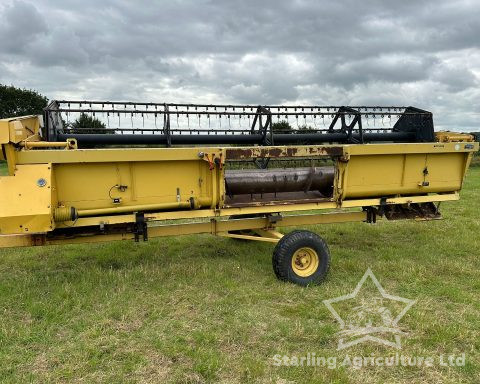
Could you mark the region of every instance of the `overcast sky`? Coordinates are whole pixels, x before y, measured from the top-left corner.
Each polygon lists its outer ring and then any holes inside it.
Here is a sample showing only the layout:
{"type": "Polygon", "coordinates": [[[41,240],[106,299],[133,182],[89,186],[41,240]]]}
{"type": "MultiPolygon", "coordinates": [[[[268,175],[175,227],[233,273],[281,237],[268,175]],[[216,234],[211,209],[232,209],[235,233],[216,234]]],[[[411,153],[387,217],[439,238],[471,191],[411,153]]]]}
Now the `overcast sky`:
{"type": "Polygon", "coordinates": [[[171,102],[278,104],[288,103],[324,105],[413,105],[433,111],[437,128],[480,131],[480,1],[400,1],[302,1],[216,1],[38,0],[0,0],[0,83],[35,89],[52,99],[60,98],[171,102]]]}

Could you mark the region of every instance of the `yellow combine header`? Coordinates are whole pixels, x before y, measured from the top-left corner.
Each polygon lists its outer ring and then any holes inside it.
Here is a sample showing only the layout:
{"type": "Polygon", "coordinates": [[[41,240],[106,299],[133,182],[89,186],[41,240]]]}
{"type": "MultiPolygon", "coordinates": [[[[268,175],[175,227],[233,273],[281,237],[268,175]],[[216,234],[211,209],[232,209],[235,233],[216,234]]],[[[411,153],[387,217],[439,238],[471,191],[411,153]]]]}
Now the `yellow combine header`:
{"type": "Polygon", "coordinates": [[[439,219],[438,202],[457,200],[473,153],[479,149],[472,135],[449,132],[434,133],[431,113],[414,108],[374,107],[270,107],[56,101],[45,110],[45,116],[31,116],[0,120],[0,141],[3,157],[8,163],[8,175],[0,177],[0,246],[7,247],[133,239],[137,241],[153,237],[200,233],[277,243],[272,260],[277,277],[303,285],[320,282],[328,271],[329,251],[322,239],[309,231],[295,231],[285,236],[276,231],[277,227],[354,221],[374,222],[380,217],[391,219],[439,219]],[[92,116],[92,121],[103,122],[99,127],[73,127],[69,121],[80,114],[92,116]],[[297,122],[296,126],[275,123],[290,119],[297,122]],[[306,124],[298,125],[299,118],[306,124]]]}

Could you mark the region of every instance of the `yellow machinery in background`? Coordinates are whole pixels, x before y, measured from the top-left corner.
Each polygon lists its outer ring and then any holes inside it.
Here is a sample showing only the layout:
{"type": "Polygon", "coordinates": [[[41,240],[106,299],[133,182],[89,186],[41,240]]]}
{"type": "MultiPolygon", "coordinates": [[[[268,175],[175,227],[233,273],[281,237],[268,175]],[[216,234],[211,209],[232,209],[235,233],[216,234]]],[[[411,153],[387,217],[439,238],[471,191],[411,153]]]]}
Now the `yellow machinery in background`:
{"type": "Polygon", "coordinates": [[[390,219],[434,219],[440,217],[437,202],[459,200],[459,193],[473,153],[479,149],[472,135],[449,132],[434,133],[431,113],[414,108],[378,107],[317,107],[279,106],[267,107],[211,105],[55,101],[45,110],[45,116],[30,116],[0,120],[1,155],[7,162],[9,175],[0,177],[0,246],[8,247],[134,239],[138,241],[153,237],[200,233],[276,243],[272,265],[278,278],[303,285],[321,282],[329,268],[329,249],[319,236],[308,231],[295,231],[284,236],[277,231],[277,227],[342,222],[375,222],[378,216],[390,219]],[[69,122],[79,116],[89,116],[93,126],[80,128],[69,122]],[[290,118],[297,122],[297,127],[285,123],[290,118]]]}

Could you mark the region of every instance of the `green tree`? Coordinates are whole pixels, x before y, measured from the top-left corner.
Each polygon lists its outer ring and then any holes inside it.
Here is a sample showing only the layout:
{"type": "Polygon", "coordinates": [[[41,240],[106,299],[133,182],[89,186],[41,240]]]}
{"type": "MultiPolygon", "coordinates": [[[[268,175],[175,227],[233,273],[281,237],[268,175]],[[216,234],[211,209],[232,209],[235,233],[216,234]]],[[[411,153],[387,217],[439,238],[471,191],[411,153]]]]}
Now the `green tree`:
{"type": "Polygon", "coordinates": [[[273,132],[280,133],[312,133],[314,132],[314,128],[306,125],[300,126],[296,129],[295,129],[290,125],[288,121],[283,120],[272,124],[272,128],[273,132]]]}
{"type": "Polygon", "coordinates": [[[87,113],[81,113],[79,117],[73,122],[69,126],[74,129],[79,128],[96,128],[105,129],[106,125],[101,121],[97,118],[86,114],[87,113]]]}
{"type": "Polygon", "coordinates": [[[296,133],[302,134],[302,133],[306,134],[307,133],[314,133],[314,128],[306,125],[302,125],[304,126],[300,126],[296,131],[296,133]]]}
{"type": "Polygon", "coordinates": [[[279,121],[272,124],[272,131],[278,133],[290,133],[294,130],[293,129],[289,123],[287,121],[283,120],[281,121],[279,121]]]}
{"type": "Polygon", "coordinates": [[[0,84],[0,118],[6,118],[22,116],[43,114],[43,108],[47,107],[48,100],[46,97],[33,90],[28,90],[0,84]]]}

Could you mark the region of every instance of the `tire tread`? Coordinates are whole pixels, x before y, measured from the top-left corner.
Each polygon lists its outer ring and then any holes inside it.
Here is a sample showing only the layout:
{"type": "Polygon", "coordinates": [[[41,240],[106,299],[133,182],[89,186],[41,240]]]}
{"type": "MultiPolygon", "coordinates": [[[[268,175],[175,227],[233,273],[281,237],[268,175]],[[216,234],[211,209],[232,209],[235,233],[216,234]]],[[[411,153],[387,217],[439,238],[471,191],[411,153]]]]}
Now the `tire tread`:
{"type": "Polygon", "coordinates": [[[326,242],[319,236],[311,231],[299,230],[295,230],[282,237],[275,247],[272,258],[272,264],[274,272],[278,279],[284,281],[289,281],[304,286],[310,284],[318,284],[322,282],[328,272],[330,264],[330,253],[326,242]],[[295,274],[291,269],[291,259],[295,250],[303,246],[310,246],[316,250],[320,259],[320,264],[317,272],[307,277],[302,277],[295,274]]]}

